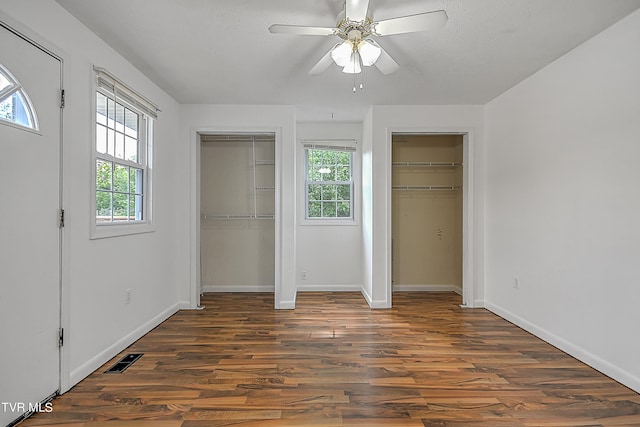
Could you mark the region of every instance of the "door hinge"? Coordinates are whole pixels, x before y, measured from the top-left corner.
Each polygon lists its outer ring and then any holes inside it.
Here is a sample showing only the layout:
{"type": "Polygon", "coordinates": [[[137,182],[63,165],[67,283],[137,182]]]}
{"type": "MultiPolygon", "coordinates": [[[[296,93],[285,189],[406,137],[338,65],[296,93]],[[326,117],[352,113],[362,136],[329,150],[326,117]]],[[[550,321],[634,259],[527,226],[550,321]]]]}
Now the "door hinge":
{"type": "Polygon", "coordinates": [[[59,227],[62,228],[65,226],[65,213],[64,209],[60,209],[59,214],[59,227]]]}
{"type": "Polygon", "coordinates": [[[63,88],[60,92],[60,107],[61,109],[65,108],[65,91],[63,88]]]}
{"type": "Polygon", "coordinates": [[[62,347],[64,344],[64,330],[63,328],[59,328],[58,335],[58,347],[62,347]]]}

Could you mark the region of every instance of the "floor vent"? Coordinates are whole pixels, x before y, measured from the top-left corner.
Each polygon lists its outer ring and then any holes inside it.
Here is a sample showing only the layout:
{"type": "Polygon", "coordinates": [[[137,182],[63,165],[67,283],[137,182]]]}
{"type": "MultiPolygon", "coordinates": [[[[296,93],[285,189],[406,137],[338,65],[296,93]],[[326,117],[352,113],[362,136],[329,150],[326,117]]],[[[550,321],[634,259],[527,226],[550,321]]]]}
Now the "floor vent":
{"type": "Polygon", "coordinates": [[[132,353],[125,356],[106,371],[104,373],[122,373],[141,357],[143,356],[143,353],[132,353]]]}

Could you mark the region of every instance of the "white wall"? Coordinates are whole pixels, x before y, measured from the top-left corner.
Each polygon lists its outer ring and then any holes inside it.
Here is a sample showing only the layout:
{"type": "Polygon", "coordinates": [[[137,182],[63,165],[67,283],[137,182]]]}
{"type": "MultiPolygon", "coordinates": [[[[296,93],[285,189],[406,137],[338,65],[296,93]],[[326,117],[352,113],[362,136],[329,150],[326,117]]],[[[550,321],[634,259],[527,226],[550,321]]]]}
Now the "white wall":
{"type": "Polygon", "coordinates": [[[330,291],[351,290],[360,291],[362,286],[362,232],[360,215],[362,200],[360,162],[362,138],[362,123],[334,122],[315,122],[313,123],[298,123],[296,131],[298,143],[296,148],[297,156],[297,178],[298,182],[297,197],[297,237],[296,250],[297,254],[296,279],[298,291],[330,291]],[[309,221],[304,221],[305,182],[304,169],[304,152],[302,141],[307,140],[353,140],[357,141],[357,150],[354,156],[354,166],[353,175],[355,180],[354,193],[356,200],[354,209],[355,221],[348,224],[331,225],[325,224],[314,224],[309,221]],[[302,276],[302,272],[306,272],[306,280],[302,276]]]}
{"type": "Polygon", "coordinates": [[[179,300],[187,302],[193,308],[197,303],[200,283],[199,270],[200,207],[198,198],[199,192],[199,133],[275,132],[276,136],[275,150],[276,198],[276,212],[275,229],[276,237],[275,260],[275,308],[295,308],[295,267],[296,263],[295,212],[295,112],[294,106],[254,105],[250,106],[234,105],[183,105],[181,109],[180,149],[181,153],[175,160],[181,172],[178,178],[182,190],[175,200],[184,208],[180,219],[189,227],[182,236],[178,236],[178,245],[186,245],[190,254],[189,277],[190,286],[182,290],[179,300]]]}
{"type": "Polygon", "coordinates": [[[637,162],[640,157],[640,10],[629,16],[486,105],[486,293],[487,307],[634,389],[640,392],[640,341],[637,337],[640,323],[640,271],[637,266],[640,255],[640,169],[637,162]],[[513,287],[515,277],[519,277],[519,290],[513,287]]]}
{"type": "Polygon", "coordinates": [[[440,133],[462,133],[467,135],[465,143],[463,204],[465,212],[463,222],[463,285],[465,303],[470,306],[481,306],[483,298],[483,201],[483,136],[484,118],[482,106],[373,106],[364,121],[363,140],[363,191],[364,197],[363,214],[364,291],[369,293],[367,297],[372,307],[381,308],[391,307],[391,135],[395,132],[440,133]]]}
{"type": "Polygon", "coordinates": [[[181,209],[172,199],[179,189],[175,179],[180,173],[173,161],[179,148],[174,142],[177,138],[179,105],[89,31],[52,0],[22,0],[18,2],[3,2],[0,13],[6,17],[9,24],[48,47],[63,58],[66,105],[64,112],[64,177],[63,190],[66,221],[63,233],[63,322],[66,339],[62,354],[62,388],[66,390],[178,309],[177,301],[178,287],[183,281],[180,271],[188,265],[188,254],[175,244],[175,236],[178,231],[177,215],[181,209]],[[90,182],[93,116],[94,106],[92,102],[94,64],[105,68],[158,104],[162,110],[155,130],[154,209],[155,233],[95,240],[89,240],[90,223],[93,219],[93,209],[90,205],[90,182]],[[132,302],[125,306],[125,291],[128,287],[132,289],[132,302]],[[136,257],[123,256],[123,250],[136,257]]]}

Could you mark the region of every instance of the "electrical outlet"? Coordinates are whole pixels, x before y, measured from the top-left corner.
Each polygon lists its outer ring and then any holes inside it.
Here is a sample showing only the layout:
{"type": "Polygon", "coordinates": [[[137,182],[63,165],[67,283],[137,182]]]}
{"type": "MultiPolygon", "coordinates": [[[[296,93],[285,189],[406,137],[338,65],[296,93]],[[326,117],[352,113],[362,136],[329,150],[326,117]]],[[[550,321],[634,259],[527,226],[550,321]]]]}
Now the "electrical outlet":
{"type": "Polygon", "coordinates": [[[307,273],[306,271],[302,271],[301,274],[301,280],[307,280],[307,273]]]}
{"type": "Polygon", "coordinates": [[[519,289],[519,279],[516,275],[514,278],[513,287],[515,289],[519,289]]]}
{"type": "Polygon", "coordinates": [[[133,289],[129,288],[125,290],[125,305],[127,305],[131,303],[132,297],[132,290],[133,289]]]}

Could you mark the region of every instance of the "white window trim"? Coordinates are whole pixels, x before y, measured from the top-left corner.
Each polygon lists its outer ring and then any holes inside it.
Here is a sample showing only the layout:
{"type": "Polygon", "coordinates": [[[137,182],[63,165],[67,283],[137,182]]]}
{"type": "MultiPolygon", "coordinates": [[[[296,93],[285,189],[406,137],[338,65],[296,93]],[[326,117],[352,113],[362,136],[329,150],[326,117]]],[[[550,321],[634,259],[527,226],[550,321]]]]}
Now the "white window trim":
{"type": "MultiPolygon", "coordinates": [[[[97,239],[131,235],[154,232],[155,228],[153,221],[154,204],[153,199],[153,164],[154,120],[157,116],[156,112],[160,111],[154,104],[139,95],[120,81],[101,68],[94,67],[95,74],[94,87],[92,94],[92,107],[91,142],[92,140],[90,203],[90,239],[97,239]],[[145,108],[140,108],[140,104],[129,102],[129,99],[116,97],[117,101],[144,117],[140,126],[144,126],[144,140],[142,144],[141,156],[145,156],[145,164],[135,164],[144,170],[143,187],[144,219],[140,221],[105,223],[97,223],[95,218],[96,200],[96,159],[109,159],[109,155],[99,154],[96,148],[97,96],[98,92],[113,99],[114,94],[100,87],[98,83],[98,78],[105,79],[110,79],[113,84],[117,84],[119,93],[125,92],[129,95],[140,96],[141,100],[145,102],[145,108]],[[153,115],[150,114],[151,108],[155,109],[153,115]]],[[[131,163],[117,159],[117,163],[127,165],[131,163]]]]}
{"type": "Polygon", "coordinates": [[[298,224],[305,226],[358,226],[360,223],[360,217],[361,171],[360,150],[356,140],[351,139],[345,140],[322,139],[318,140],[301,140],[299,145],[298,166],[299,173],[298,182],[300,183],[299,187],[297,208],[298,210],[298,224]],[[320,149],[323,146],[331,147],[336,149],[341,148],[347,148],[353,150],[351,170],[352,182],[352,203],[351,210],[352,216],[348,218],[339,217],[337,218],[307,218],[307,165],[307,158],[305,150],[310,146],[315,146],[320,149]]]}

